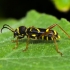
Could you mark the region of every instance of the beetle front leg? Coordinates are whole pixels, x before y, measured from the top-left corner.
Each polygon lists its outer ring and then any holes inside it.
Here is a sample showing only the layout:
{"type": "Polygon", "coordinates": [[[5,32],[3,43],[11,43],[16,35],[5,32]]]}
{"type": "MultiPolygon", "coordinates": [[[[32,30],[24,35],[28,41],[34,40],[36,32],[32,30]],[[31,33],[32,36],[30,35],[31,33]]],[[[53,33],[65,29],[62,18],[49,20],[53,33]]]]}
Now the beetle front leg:
{"type": "Polygon", "coordinates": [[[18,36],[16,40],[13,40],[11,41],[16,43],[16,44],[14,48],[12,49],[16,49],[18,46],[18,36]]]}

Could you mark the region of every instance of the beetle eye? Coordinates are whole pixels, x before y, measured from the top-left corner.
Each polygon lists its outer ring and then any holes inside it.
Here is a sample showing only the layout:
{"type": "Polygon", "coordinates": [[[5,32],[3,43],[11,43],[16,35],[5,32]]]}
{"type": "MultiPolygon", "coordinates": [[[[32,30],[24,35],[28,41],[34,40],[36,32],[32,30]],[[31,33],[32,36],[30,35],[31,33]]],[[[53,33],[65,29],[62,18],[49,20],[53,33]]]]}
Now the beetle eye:
{"type": "Polygon", "coordinates": [[[16,32],[13,34],[18,35],[18,33],[16,32]]]}
{"type": "Polygon", "coordinates": [[[19,34],[15,31],[14,34],[14,38],[19,34]]]}

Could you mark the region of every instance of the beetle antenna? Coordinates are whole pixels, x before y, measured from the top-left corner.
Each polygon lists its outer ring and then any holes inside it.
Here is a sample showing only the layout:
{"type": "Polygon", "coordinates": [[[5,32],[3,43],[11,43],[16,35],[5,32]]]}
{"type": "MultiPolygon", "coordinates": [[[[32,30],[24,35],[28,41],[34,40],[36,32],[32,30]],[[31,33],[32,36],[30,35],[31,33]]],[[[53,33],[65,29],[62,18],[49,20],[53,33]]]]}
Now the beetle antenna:
{"type": "Polygon", "coordinates": [[[2,32],[2,31],[5,27],[6,28],[12,31],[13,33],[14,31],[15,30],[8,25],[6,24],[5,23],[1,29],[1,34],[2,32]]]}

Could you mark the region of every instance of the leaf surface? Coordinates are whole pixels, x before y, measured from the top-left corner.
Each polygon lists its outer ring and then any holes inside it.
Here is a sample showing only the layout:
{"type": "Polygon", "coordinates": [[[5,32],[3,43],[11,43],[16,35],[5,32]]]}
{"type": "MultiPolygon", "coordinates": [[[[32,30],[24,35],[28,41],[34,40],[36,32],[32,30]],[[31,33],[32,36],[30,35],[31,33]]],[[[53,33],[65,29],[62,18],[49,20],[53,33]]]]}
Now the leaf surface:
{"type": "MultiPolygon", "coordinates": [[[[29,47],[27,51],[23,52],[22,51],[24,48],[25,50],[27,38],[26,37],[20,41],[19,42],[18,48],[13,50],[14,46],[15,48],[15,43],[13,43],[10,41],[14,39],[13,37],[13,33],[7,29],[4,29],[2,33],[0,33],[0,70],[69,70],[70,66],[70,40],[58,26],[54,27],[53,29],[57,31],[61,37],[57,42],[59,49],[63,54],[62,58],[57,52],[56,53],[54,42],[48,42],[43,40],[43,41],[38,40],[34,41],[36,40],[30,40],[29,45],[29,47]]],[[[70,36],[70,22],[63,18],[60,19],[60,20],[55,17],[54,16],[43,13],[38,13],[37,11],[33,10],[32,10],[28,12],[25,18],[21,18],[20,20],[10,19],[2,21],[0,21],[0,28],[2,28],[3,24],[7,24],[11,26],[14,30],[15,29],[21,25],[23,25],[27,27],[34,26],[38,28],[38,27],[45,28],[46,28],[56,23],[59,24],[70,36]]]]}

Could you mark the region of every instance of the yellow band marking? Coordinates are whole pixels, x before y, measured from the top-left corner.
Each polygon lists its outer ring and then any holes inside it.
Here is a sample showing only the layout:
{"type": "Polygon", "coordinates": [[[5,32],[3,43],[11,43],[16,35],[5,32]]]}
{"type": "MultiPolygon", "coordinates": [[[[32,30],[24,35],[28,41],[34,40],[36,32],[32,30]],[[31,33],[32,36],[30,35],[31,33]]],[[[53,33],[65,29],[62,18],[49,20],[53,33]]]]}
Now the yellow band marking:
{"type": "Polygon", "coordinates": [[[30,31],[32,31],[32,28],[30,28],[30,31]]]}
{"type": "Polygon", "coordinates": [[[42,41],[44,38],[44,36],[42,36],[42,41]]]}
{"type": "Polygon", "coordinates": [[[35,37],[35,40],[37,40],[37,37],[35,37]]]}
{"type": "Polygon", "coordinates": [[[58,37],[55,38],[58,39],[60,38],[59,34],[58,37]]]}
{"type": "Polygon", "coordinates": [[[50,38],[53,40],[53,37],[50,38]]]}
{"type": "Polygon", "coordinates": [[[20,35],[19,29],[20,28],[17,28],[17,31],[20,35]]]}
{"type": "Polygon", "coordinates": [[[37,34],[33,34],[31,35],[35,37],[36,35],[37,34]]]}
{"type": "Polygon", "coordinates": [[[59,38],[60,38],[59,34],[58,37],[59,38]]]}
{"type": "Polygon", "coordinates": [[[48,37],[46,37],[46,40],[48,40],[48,37]]]}
{"type": "Polygon", "coordinates": [[[24,34],[21,35],[24,36],[24,34]]]}
{"type": "Polygon", "coordinates": [[[46,32],[50,31],[48,30],[50,29],[46,29],[46,32]]]}
{"type": "Polygon", "coordinates": [[[57,34],[55,30],[54,32],[55,36],[57,34]]]}
{"type": "Polygon", "coordinates": [[[40,32],[39,28],[38,30],[37,28],[38,34],[40,32]]]}

